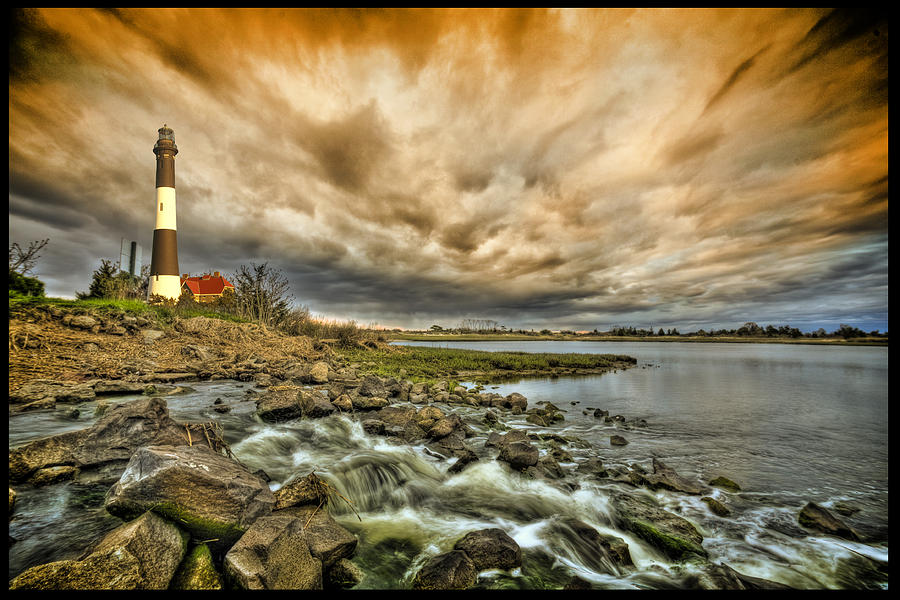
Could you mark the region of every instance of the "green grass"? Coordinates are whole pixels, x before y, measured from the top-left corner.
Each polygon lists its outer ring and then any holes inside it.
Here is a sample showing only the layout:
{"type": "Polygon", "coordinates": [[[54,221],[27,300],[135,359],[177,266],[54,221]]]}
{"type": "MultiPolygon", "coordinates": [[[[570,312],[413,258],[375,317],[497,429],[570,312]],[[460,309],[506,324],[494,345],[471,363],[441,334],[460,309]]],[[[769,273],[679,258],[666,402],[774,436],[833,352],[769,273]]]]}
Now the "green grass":
{"type": "Polygon", "coordinates": [[[71,299],[25,296],[11,293],[9,297],[9,316],[21,313],[33,308],[44,306],[54,306],[68,310],[99,315],[119,315],[142,316],[163,325],[172,324],[176,317],[187,318],[200,316],[236,322],[249,322],[249,319],[230,314],[215,311],[201,304],[186,307],[182,306],[171,307],[167,306],[151,305],[141,300],[131,299],[71,299]]]}
{"type": "Polygon", "coordinates": [[[524,372],[535,371],[546,373],[558,368],[573,369],[600,369],[613,367],[617,363],[626,362],[634,364],[635,359],[629,356],[606,354],[588,354],[508,352],[492,352],[473,350],[406,346],[382,350],[344,349],[336,352],[350,363],[360,363],[363,370],[384,377],[401,377],[401,370],[405,370],[403,377],[415,381],[430,381],[455,377],[462,373],[478,373],[480,378],[492,379],[505,376],[516,376],[524,372]]]}

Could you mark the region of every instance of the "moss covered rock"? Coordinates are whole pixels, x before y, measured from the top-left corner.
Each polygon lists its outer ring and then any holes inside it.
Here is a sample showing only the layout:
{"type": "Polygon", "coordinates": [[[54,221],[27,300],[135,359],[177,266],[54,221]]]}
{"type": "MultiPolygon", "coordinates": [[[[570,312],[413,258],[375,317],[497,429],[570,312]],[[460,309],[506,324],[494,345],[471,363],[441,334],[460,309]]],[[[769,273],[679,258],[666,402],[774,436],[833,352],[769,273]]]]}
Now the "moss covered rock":
{"type": "Polygon", "coordinates": [[[169,589],[178,590],[218,590],[223,588],[222,579],[215,567],[209,545],[202,543],[193,547],[187,554],[173,577],[169,589]]]}
{"type": "Polygon", "coordinates": [[[721,488],[731,492],[737,492],[741,491],[741,487],[733,481],[723,476],[719,476],[709,482],[709,485],[721,488]]]}
{"type": "Polygon", "coordinates": [[[620,525],[625,529],[633,533],[670,558],[676,560],[684,560],[695,554],[705,558],[707,554],[702,545],[703,537],[693,524],[681,517],[654,505],[650,499],[624,494],[620,494],[612,497],[612,504],[620,525]]]}
{"type": "Polygon", "coordinates": [[[133,455],[119,481],[111,487],[106,500],[107,512],[126,519],[147,510],[151,510],[183,526],[198,540],[217,539],[221,544],[236,541],[255,520],[270,513],[275,503],[275,498],[264,481],[232,459],[216,453],[204,445],[189,446],[153,446],[138,449],[133,455]]]}

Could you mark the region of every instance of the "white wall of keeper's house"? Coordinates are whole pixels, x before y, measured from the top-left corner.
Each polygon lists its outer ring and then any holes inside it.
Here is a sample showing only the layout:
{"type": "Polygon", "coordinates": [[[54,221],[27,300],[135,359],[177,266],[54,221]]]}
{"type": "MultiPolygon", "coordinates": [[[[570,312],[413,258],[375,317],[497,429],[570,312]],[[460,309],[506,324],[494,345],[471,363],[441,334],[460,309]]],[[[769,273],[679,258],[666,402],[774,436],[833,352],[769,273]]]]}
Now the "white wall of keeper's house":
{"type": "Polygon", "coordinates": [[[155,229],[167,229],[176,230],[176,200],[175,189],[170,187],[157,187],[157,212],[156,225],[155,229]]]}

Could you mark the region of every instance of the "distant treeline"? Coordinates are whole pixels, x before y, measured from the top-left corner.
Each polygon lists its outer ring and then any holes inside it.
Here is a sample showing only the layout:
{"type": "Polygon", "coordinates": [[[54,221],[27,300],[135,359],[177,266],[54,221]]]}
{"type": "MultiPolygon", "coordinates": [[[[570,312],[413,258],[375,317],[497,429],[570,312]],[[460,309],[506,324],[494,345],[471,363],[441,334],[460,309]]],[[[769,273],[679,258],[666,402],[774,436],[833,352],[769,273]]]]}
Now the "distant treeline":
{"type": "Polygon", "coordinates": [[[491,320],[466,319],[461,322],[457,328],[446,329],[438,325],[432,325],[429,331],[434,333],[455,334],[511,334],[529,336],[548,336],[552,335],[581,336],[653,337],[671,336],[688,337],[705,337],[800,338],[819,339],[836,338],[845,339],[869,337],[888,337],[887,332],[883,333],[876,331],[866,332],[858,328],[842,323],[838,329],[828,333],[824,328],[805,333],[795,327],[788,325],[775,326],[770,324],[763,327],[754,322],[748,322],[736,329],[700,329],[696,331],[682,333],[676,328],[640,328],[632,326],[614,326],[604,332],[595,328],[591,331],[555,330],[546,329],[538,330],[512,329],[491,320]]]}

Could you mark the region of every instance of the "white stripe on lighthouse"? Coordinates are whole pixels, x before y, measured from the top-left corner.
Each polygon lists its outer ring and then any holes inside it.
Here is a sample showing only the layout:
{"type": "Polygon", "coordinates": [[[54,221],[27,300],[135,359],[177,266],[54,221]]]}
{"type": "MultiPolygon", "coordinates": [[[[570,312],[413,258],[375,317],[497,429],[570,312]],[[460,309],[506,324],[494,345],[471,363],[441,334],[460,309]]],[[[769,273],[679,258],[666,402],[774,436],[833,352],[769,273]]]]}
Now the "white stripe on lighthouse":
{"type": "Polygon", "coordinates": [[[157,213],[155,229],[167,229],[176,230],[176,198],[175,189],[170,187],[157,187],[157,213]]]}
{"type": "Polygon", "coordinates": [[[150,275],[150,283],[149,296],[160,295],[172,299],[179,299],[181,292],[181,279],[180,275],[150,275]]]}

